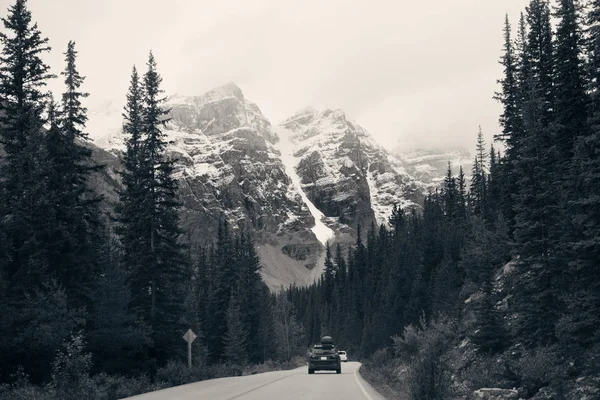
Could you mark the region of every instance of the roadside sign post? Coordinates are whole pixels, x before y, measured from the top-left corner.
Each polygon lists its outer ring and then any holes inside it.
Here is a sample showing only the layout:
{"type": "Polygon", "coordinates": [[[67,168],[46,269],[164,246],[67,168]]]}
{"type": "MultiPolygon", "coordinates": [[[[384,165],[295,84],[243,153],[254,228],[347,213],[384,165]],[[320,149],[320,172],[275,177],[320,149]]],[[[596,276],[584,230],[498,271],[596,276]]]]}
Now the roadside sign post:
{"type": "Polygon", "coordinates": [[[192,342],[196,339],[197,335],[190,329],[188,329],[188,331],[184,334],[183,338],[188,344],[188,367],[191,368],[192,366],[192,342]]]}

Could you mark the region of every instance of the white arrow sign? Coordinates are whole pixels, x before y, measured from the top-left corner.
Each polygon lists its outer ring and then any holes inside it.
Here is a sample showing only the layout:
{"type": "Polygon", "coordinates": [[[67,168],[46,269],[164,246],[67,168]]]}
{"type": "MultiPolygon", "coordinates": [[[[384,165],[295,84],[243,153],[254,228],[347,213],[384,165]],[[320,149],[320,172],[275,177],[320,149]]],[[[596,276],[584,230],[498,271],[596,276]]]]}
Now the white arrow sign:
{"type": "Polygon", "coordinates": [[[184,334],[183,339],[190,344],[197,338],[197,336],[191,329],[187,329],[189,330],[184,334]]]}

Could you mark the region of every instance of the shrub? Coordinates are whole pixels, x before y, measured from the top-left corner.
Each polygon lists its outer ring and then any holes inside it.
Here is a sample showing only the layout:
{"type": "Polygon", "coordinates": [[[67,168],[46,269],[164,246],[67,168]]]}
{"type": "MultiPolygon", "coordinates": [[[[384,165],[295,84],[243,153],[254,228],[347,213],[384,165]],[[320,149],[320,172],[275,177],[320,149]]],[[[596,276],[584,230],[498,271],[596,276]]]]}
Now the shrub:
{"type": "Polygon", "coordinates": [[[510,389],[514,387],[515,383],[512,379],[513,376],[507,361],[501,358],[482,356],[461,372],[461,375],[470,392],[483,388],[493,388],[510,389]]]}
{"type": "Polygon", "coordinates": [[[204,379],[213,379],[225,377],[243,376],[243,367],[237,365],[225,364],[215,364],[217,365],[208,366],[205,371],[206,375],[204,379]]]}
{"type": "Polygon", "coordinates": [[[12,383],[8,384],[0,384],[0,400],[27,400],[31,399],[50,400],[54,400],[55,398],[54,389],[50,386],[40,387],[42,386],[35,386],[30,382],[29,377],[25,372],[22,366],[19,366],[16,372],[10,376],[12,383]]]}
{"type": "Polygon", "coordinates": [[[441,319],[427,324],[423,318],[419,325],[406,327],[402,337],[393,337],[395,352],[408,366],[407,380],[411,398],[419,400],[433,400],[448,398],[451,385],[448,359],[447,354],[455,337],[456,324],[448,319],[441,319]]]}
{"type": "Polygon", "coordinates": [[[169,385],[163,382],[151,383],[149,377],[145,375],[141,375],[136,377],[127,377],[116,375],[109,375],[102,373],[93,377],[95,388],[96,386],[96,399],[101,400],[116,400],[169,387],[169,385]]]}
{"type": "Polygon", "coordinates": [[[39,386],[35,386],[28,382],[27,384],[16,387],[9,385],[0,385],[0,400],[29,400],[33,399],[38,400],[55,400],[59,398],[55,396],[53,388],[47,386],[43,387],[39,386]]]}
{"type": "Polygon", "coordinates": [[[422,339],[422,328],[414,325],[405,326],[402,336],[396,336],[392,337],[394,345],[393,349],[397,357],[406,361],[410,361],[418,355],[420,350],[420,346],[422,339]]]}
{"type": "Polygon", "coordinates": [[[566,378],[563,365],[561,365],[559,358],[555,351],[549,347],[543,347],[535,350],[524,353],[518,361],[515,369],[521,378],[521,386],[526,396],[532,396],[542,388],[548,386],[553,386],[558,383],[565,382],[566,378]]]}
{"type": "MultiPolygon", "coordinates": [[[[157,370],[156,380],[153,384],[147,375],[131,377],[101,373],[90,378],[91,359],[90,355],[83,352],[84,343],[81,335],[77,334],[65,346],[64,350],[58,354],[53,364],[52,383],[45,386],[35,386],[29,382],[29,377],[20,369],[12,376],[13,384],[0,384],[0,400],[68,400],[72,399],[105,400],[116,400],[171,387],[211,379],[236,376],[243,376],[244,368],[238,365],[222,364],[208,366],[204,365],[188,368],[186,363],[175,360],[168,361],[167,365],[157,370]]],[[[246,367],[245,374],[266,372],[285,369],[292,369],[305,364],[305,358],[298,357],[282,364],[271,360],[259,365],[246,367]]]]}
{"type": "Polygon", "coordinates": [[[171,386],[175,386],[190,383],[195,381],[195,375],[200,375],[197,367],[190,368],[182,362],[174,360],[170,360],[165,367],[159,368],[156,376],[158,381],[169,383],[171,386]]]}
{"type": "Polygon", "coordinates": [[[406,367],[400,364],[398,359],[394,358],[393,349],[380,349],[373,354],[367,361],[366,359],[361,370],[361,375],[368,381],[382,394],[387,398],[402,399],[408,399],[407,394],[409,392],[406,381],[406,367]]]}
{"type": "Polygon", "coordinates": [[[85,345],[81,333],[73,335],[69,342],[65,343],[63,350],[59,351],[52,365],[52,383],[56,391],[58,397],[65,400],[74,400],[93,397],[95,390],[94,384],[89,375],[91,367],[91,354],[83,352],[85,345]]]}

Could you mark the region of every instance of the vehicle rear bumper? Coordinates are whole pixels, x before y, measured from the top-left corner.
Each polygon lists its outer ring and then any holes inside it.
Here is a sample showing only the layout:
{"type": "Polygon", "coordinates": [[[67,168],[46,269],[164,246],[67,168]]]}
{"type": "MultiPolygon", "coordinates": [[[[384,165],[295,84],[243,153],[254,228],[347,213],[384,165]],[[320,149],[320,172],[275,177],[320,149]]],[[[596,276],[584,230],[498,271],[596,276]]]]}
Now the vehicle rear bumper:
{"type": "Polygon", "coordinates": [[[311,360],[308,364],[309,369],[316,370],[336,370],[341,368],[341,363],[337,361],[333,360],[311,360]]]}

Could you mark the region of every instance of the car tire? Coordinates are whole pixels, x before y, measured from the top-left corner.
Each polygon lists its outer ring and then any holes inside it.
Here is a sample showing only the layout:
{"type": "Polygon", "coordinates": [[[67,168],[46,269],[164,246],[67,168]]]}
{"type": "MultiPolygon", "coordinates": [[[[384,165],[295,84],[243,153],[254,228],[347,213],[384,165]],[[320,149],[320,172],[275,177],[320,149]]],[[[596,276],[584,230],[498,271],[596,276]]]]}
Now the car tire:
{"type": "Polygon", "coordinates": [[[314,370],[309,368],[308,370],[308,374],[314,374],[314,370]]]}
{"type": "Polygon", "coordinates": [[[341,368],[339,368],[336,370],[336,374],[341,374],[341,368]]]}

